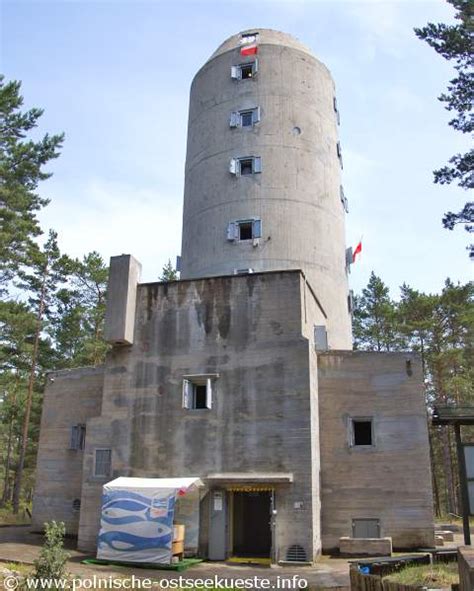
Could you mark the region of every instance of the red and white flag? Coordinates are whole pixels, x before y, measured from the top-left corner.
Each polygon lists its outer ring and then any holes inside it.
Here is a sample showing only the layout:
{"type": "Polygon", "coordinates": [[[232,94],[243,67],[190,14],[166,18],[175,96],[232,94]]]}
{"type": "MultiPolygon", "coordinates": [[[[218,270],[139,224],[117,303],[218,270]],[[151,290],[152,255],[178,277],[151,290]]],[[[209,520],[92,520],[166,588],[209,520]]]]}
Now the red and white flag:
{"type": "Polygon", "coordinates": [[[253,55],[257,54],[258,50],[258,46],[254,42],[254,44],[241,47],[240,52],[242,56],[246,56],[253,55]]]}
{"type": "Polygon", "coordinates": [[[353,252],[352,262],[354,263],[356,260],[357,255],[360,255],[362,251],[362,238],[357,245],[353,252]]]}

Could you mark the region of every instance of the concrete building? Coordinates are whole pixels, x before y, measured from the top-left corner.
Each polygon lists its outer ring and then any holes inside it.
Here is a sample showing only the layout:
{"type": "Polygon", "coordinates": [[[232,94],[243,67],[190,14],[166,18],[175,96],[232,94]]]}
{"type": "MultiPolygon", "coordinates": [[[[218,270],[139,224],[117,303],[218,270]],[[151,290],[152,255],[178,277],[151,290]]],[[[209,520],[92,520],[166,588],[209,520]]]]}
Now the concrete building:
{"type": "Polygon", "coordinates": [[[186,525],[185,551],[221,561],[231,556],[266,556],[275,561],[315,561],[321,552],[338,549],[340,537],[373,538],[391,537],[395,549],[432,546],[434,539],[428,437],[420,364],[414,354],[352,352],[344,224],[347,202],[341,187],[342,156],[337,134],[338,114],[333,81],[327,69],[299,42],[284,33],[262,29],[237,34],[223,43],[195,76],[191,91],[185,186],[181,281],[140,284],[140,264],[128,255],[111,258],[105,334],[112,346],[103,367],[49,373],[44,400],[33,514],[37,526],[52,518],[65,521],[69,533],[77,534],[79,548],[93,551],[96,546],[103,484],[118,476],[164,478],[196,476],[206,484],[199,497],[180,508],[177,520],[186,525]]]}

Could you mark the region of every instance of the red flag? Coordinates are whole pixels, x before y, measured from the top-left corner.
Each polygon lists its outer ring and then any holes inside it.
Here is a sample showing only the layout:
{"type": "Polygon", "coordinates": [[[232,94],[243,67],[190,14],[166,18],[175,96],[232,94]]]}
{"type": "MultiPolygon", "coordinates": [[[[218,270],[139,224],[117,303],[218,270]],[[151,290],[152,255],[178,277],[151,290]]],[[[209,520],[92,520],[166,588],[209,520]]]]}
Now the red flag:
{"type": "Polygon", "coordinates": [[[352,259],[353,263],[355,262],[356,258],[356,256],[362,252],[362,243],[360,240],[353,253],[353,257],[352,259]]]}
{"type": "Polygon", "coordinates": [[[253,45],[248,45],[243,47],[242,46],[240,51],[242,56],[246,56],[253,55],[257,54],[258,50],[258,48],[256,44],[251,44],[253,45]]]}

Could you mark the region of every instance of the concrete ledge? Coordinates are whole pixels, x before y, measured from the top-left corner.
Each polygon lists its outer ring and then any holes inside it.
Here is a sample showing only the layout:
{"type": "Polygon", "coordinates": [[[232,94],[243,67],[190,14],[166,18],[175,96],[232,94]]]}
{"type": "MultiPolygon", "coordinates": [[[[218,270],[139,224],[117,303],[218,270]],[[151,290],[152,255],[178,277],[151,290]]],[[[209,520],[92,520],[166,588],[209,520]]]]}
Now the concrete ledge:
{"type": "Polygon", "coordinates": [[[339,550],[341,555],[352,556],[391,556],[392,552],[392,537],[378,538],[359,538],[341,537],[339,540],[339,550]]]}

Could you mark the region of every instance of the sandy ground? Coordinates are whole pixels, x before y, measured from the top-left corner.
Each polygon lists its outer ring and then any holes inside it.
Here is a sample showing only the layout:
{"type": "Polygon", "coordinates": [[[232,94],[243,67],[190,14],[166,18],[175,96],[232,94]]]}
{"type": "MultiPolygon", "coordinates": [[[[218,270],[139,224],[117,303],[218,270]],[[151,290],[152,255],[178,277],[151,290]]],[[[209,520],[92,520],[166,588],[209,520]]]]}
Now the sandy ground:
{"type": "MultiPolygon", "coordinates": [[[[75,540],[67,540],[65,545],[71,556],[68,563],[68,571],[78,577],[91,579],[95,576],[104,579],[111,577],[133,577],[158,581],[168,579],[177,579],[180,575],[188,579],[204,579],[216,576],[229,579],[258,577],[268,579],[272,588],[283,588],[281,579],[286,579],[286,588],[289,589],[289,579],[296,577],[307,580],[309,587],[313,590],[349,591],[349,568],[347,560],[324,557],[313,567],[268,567],[204,562],[194,566],[183,572],[155,570],[110,566],[88,565],[81,564],[81,561],[90,556],[75,549],[75,540]]],[[[13,561],[31,564],[38,555],[42,542],[42,536],[32,532],[29,526],[0,526],[0,562],[6,563],[13,561]]]]}

